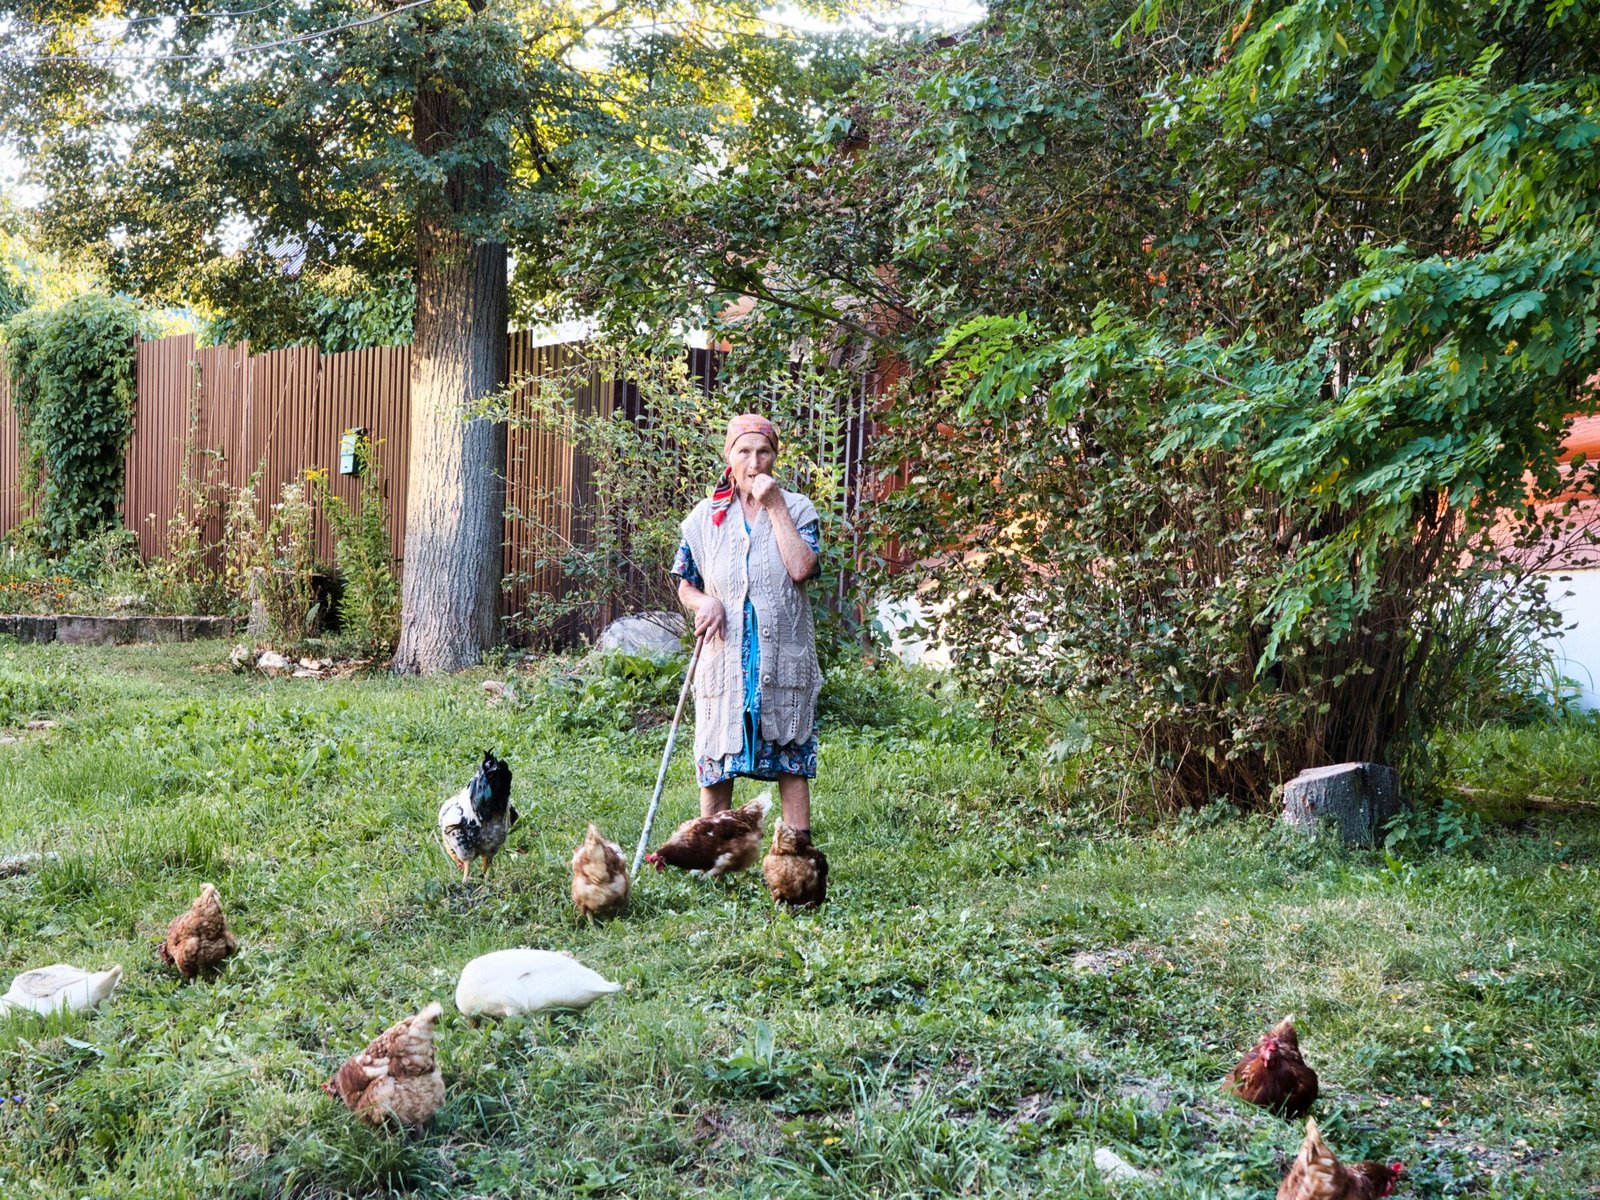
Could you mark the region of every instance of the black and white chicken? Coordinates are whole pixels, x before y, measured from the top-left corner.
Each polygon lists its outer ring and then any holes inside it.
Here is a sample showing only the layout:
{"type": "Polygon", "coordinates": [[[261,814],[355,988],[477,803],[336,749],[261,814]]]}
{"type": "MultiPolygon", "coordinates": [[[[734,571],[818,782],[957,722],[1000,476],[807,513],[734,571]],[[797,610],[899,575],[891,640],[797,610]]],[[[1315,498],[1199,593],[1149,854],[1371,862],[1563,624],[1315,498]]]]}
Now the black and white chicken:
{"type": "Polygon", "coordinates": [[[503,846],[519,815],[510,801],[512,773],[507,763],[486,751],[482,762],[469,785],[445,801],[438,810],[441,841],[452,863],[462,870],[463,882],[468,879],[472,860],[483,859],[483,876],[487,878],[493,857],[503,846]]]}

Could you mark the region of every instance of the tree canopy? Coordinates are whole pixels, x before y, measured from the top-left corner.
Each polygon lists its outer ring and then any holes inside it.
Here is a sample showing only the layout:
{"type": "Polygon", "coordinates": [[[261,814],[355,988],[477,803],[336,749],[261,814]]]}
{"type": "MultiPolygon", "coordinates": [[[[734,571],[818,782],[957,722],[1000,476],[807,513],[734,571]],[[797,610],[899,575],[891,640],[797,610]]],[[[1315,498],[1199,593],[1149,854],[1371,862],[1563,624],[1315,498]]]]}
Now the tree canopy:
{"type": "Polygon", "coordinates": [[[460,165],[494,162],[497,172],[474,185],[453,221],[467,234],[508,243],[516,268],[515,305],[533,316],[550,292],[548,265],[562,233],[555,201],[601,159],[615,160],[665,143],[702,162],[736,160],[746,144],[774,145],[799,136],[809,125],[809,106],[852,80],[859,59],[851,36],[807,36],[770,25],[746,2],[641,5],[561,0],[436,0],[375,4],[367,0],[317,0],[309,5],[196,5],[179,0],[134,4],[55,4],[10,0],[0,5],[7,46],[0,68],[0,136],[18,146],[46,197],[35,215],[52,244],[92,255],[113,286],[150,299],[201,301],[241,330],[290,341],[285,311],[316,319],[318,303],[360,287],[389,291],[414,269],[416,216],[436,203],[442,179],[460,165]],[[431,79],[474,124],[441,155],[420,153],[415,141],[414,97],[431,79]]]}

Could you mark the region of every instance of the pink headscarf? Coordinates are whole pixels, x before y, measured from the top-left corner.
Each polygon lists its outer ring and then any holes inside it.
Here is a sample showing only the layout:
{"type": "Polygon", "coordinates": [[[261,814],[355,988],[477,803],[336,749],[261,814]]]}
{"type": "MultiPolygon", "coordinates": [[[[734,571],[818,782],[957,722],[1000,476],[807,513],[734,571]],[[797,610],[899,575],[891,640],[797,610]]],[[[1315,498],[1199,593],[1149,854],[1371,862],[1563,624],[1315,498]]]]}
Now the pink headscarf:
{"type": "Polygon", "coordinates": [[[771,420],[757,414],[746,413],[734,416],[729,421],[725,437],[724,454],[728,454],[739,437],[748,433],[756,433],[766,437],[775,455],[779,448],[779,438],[777,428],[771,420]]]}
{"type": "MultiPolygon", "coordinates": [[[[725,437],[724,452],[725,457],[729,454],[738,438],[746,433],[755,433],[765,437],[776,456],[779,448],[779,438],[776,426],[768,419],[757,414],[747,413],[734,416],[729,421],[725,437]]],[[[726,466],[711,495],[711,518],[714,526],[720,526],[732,502],[735,490],[731,465],[726,466]]]]}

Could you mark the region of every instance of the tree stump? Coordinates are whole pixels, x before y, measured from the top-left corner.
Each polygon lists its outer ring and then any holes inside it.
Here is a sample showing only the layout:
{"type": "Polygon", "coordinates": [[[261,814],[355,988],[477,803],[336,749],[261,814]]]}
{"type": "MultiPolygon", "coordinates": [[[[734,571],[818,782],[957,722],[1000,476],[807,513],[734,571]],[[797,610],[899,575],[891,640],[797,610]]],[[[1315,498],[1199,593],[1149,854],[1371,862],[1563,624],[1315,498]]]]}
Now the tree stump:
{"type": "Polygon", "coordinates": [[[1370,847],[1376,845],[1383,826],[1402,809],[1397,773],[1392,768],[1374,763],[1347,763],[1306,770],[1283,785],[1283,822],[1301,831],[1314,834],[1325,825],[1333,825],[1346,847],[1370,847]]]}

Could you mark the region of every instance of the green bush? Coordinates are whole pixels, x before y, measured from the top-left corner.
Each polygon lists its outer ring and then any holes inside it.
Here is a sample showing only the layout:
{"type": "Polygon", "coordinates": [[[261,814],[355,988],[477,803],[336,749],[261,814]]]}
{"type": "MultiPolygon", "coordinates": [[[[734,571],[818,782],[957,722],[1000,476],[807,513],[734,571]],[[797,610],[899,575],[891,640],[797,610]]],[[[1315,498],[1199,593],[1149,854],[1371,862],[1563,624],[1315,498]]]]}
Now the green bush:
{"type": "Polygon", "coordinates": [[[610,653],[585,657],[568,668],[519,685],[529,691],[523,702],[533,709],[542,725],[564,732],[597,734],[629,732],[670,721],[680,693],[687,662],[685,656],[651,656],[610,653]]]}
{"type": "Polygon", "coordinates": [[[1251,440],[1197,454],[1157,455],[1150,446],[1180,424],[1161,394],[1127,394],[1116,408],[1088,412],[1068,426],[1049,418],[1041,401],[1016,401],[1011,417],[981,424],[962,415],[962,397],[931,400],[896,417],[884,456],[918,463],[907,485],[884,502],[885,522],[902,531],[899,549],[919,565],[894,581],[928,606],[959,675],[996,718],[1020,715],[1075,760],[1075,778],[1118,795],[1146,794],[1165,810],[1201,806],[1220,796],[1247,809],[1270,809],[1275,786],[1306,767],[1347,760],[1389,761],[1403,772],[1408,791],[1427,785],[1435,769],[1429,742],[1441,723],[1466,710],[1504,712],[1537,678],[1537,648],[1556,621],[1536,574],[1511,569],[1480,527],[1444,509],[1386,547],[1380,579],[1359,594],[1331,594],[1308,606],[1286,637],[1274,630],[1271,613],[1298,554],[1335,520],[1294,496],[1262,489],[1250,476],[1251,440]]]}
{"type": "Polygon", "coordinates": [[[398,640],[401,600],[400,581],[396,571],[391,537],[387,528],[379,459],[364,438],[357,450],[360,468],[358,498],[353,506],[330,491],[325,474],[314,477],[323,512],[333,531],[335,561],[342,585],[337,604],[337,616],[341,632],[371,650],[388,653],[398,640]]]}
{"type": "Polygon", "coordinates": [[[47,549],[60,553],[81,539],[118,525],[124,492],[125,453],[133,432],[134,354],[141,327],[139,312],[130,300],[86,293],[52,309],[31,308],[12,318],[5,326],[7,367],[24,447],[22,485],[31,509],[27,522],[47,549]]]}

